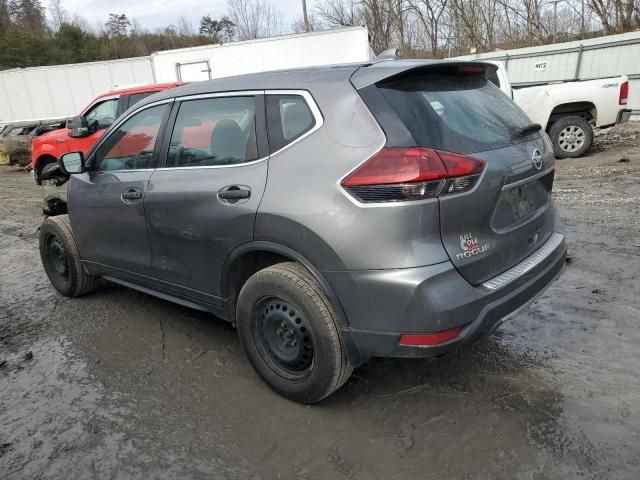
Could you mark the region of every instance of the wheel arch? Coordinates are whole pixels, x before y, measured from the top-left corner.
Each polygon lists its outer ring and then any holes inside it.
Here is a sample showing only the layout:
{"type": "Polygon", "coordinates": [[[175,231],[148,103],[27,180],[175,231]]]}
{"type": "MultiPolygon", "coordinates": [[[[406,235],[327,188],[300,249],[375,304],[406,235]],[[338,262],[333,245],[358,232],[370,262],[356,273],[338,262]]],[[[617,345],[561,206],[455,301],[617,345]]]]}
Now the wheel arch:
{"type": "Polygon", "coordinates": [[[36,162],[35,160],[34,171],[36,180],[40,185],[40,177],[43,169],[46,165],[50,163],[57,162],[57,158],[53,155],[48,152],[47,153],[43,153],[37,157],[36,162]]]}
{"type": "Polygon", "coordinates": [[[222,295],[228,305],[227,310],[228,318],[235,323],[235,310],[237,297],[241,288],[251,275],[262,269],[275,264],[288,261],[294,261],[304,266],[318,283],[330,301],[338,318],[344,338],[348,358],[352,365],[357,366],[365,361],[350,334],[349,324],[345,312],[339,299],[332,287],[319,270],[303,255],[289,247],[270,241],[252,241],[239,246],[230,253],[223,267],[222,276],[222,295]]]}
{"type": "Polygon", "coordinates": [[[238,247],[230,253],[223,267],[222,282],[222,298],[229,298],[236,293],[233,289],[240,289],[249,276],[258,271],[271,265],[285,261],[294,261],[300,263],[308,270],[323,289],[336,308],[342,310],[337,297],[329,284],[319,270],[303,255],[289,247],[270,241],[252,241],[238,247]]]}
{"type": "Polygon", "coordinates": [[[586,100],[582,100],[578,101],[574,101],[561,103],[557,104],[552,108],[546,128],[547,132],[558,119],[569,116],[578,116],[584,118],[589,123],[593,125],[597,124],[597,107],[592,101],[586,100]]]}

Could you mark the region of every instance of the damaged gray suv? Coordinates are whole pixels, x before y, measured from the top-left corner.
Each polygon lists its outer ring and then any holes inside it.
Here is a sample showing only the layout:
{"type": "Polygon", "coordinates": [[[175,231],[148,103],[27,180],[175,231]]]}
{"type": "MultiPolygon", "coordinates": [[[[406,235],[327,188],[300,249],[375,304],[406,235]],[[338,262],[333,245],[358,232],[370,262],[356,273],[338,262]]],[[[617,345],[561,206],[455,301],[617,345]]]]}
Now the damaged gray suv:
{"type": "Polygon", "coordinates": [[[491,332],[506,318],[533,300],[558,276],[565,262],[565,237],[551,197],[554,174],[553,150],[547,138],[508,97],[487,80],[495,66],[478,63],[397,60],[369,64],[325,67],[265,73],[201,82],[153,95],[126,112],[87,154],[67,153],[60,160],[61,167],[71,175],[67,215],[45,219],[40,232],[40,250],[44,267],[55,289],[72,298],[93,290],[99,277],[217,316],[235,324],[246,355],[260,377],[279,394],[303,403],[317,402],[341,387],[355,367],[373,357],[415,357],[443,355],[491,332]]]}

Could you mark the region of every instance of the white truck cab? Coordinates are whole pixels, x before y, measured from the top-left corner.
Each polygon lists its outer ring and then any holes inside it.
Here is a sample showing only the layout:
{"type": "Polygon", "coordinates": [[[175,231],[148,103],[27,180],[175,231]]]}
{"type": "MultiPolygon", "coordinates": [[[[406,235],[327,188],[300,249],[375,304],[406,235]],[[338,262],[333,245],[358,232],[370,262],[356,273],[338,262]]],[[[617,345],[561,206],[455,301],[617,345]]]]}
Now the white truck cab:
{"type": "Polygon", "coordinates": [[[558,158],[579,157],[585,154],[593,144],[593,129],[610,127],[616,124],[628,121],[632,111],[626,107],[628,96],[629,82],[626,76],[592,80],[554,83],[539,86],[512,88],[504,64],[497,61],[489,61],[499,68],[489,79],[519,105],[534,123],[540,124],[550,137],[554,147],[554,152],[558,158]]]}

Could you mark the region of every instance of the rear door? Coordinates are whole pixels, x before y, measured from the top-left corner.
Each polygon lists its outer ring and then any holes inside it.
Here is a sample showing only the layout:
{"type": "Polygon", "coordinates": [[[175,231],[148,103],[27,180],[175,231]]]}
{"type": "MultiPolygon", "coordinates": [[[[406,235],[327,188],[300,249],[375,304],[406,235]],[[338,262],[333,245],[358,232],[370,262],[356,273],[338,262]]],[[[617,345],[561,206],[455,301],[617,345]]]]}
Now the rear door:
{"type": "Polygon", "coordinates": [[[555,214],[551,199],[554,170],[554,159],[551,148],[519,107],[486,78],[482,68],[448,68],[442,71],[436,68],[413,71],[379,83],[377,87],[391,105],[413,137],[412,142],[418,146],[475,157],[486,162],[483,173],[473,188],[463,193],[449,192],[445,188],[439,196],[441,238],[448,255],[461,274],[472,284],[479,284],[515,265],[540,247],[552,234],[555,214]]]}
{"type": "Polygon", "coordinates": [[[151,262],[155,279],[192,291],[194,296],[220,296],[220,275],[223,264],[232,249],[253,239],[253,230],[257,209],[264,191],[267,175],[267,151],[264,116],[264,100],[262,92],[239,92],[231,95],[214,95],[203,98],[177,100],[172,115],[173,128],[168,130],[163,148],[166,156],[162,168],[157,169],[150,181],[145,200],[145,206],[152,253],[151,262]]]}

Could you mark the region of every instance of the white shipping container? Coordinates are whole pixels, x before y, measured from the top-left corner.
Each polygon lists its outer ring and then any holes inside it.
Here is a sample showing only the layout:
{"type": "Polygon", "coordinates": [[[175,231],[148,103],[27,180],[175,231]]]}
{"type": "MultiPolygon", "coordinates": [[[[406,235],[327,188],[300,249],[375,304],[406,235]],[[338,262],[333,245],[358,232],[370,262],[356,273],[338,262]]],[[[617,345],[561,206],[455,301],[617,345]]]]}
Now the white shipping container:
{"type": "Polygon", "coordinates": [[[0,72],[0,122],[63,117],[76,115],[95,97],[119,86],[137,84],[143,85],[155,82],[149,56],[119,60],[7,70],[0,72]]]}
{"type": "Polygon", "coordinates": [[[160,83],[178,81],[197,81],[257,72],[322,65],[361,62],[368,61],[371,57],[367,27],[347,27],[338,29],[282,36],[224,44],[195,47],[157,52],[150,56],[156,76],[156,81],[160,83]]]}

